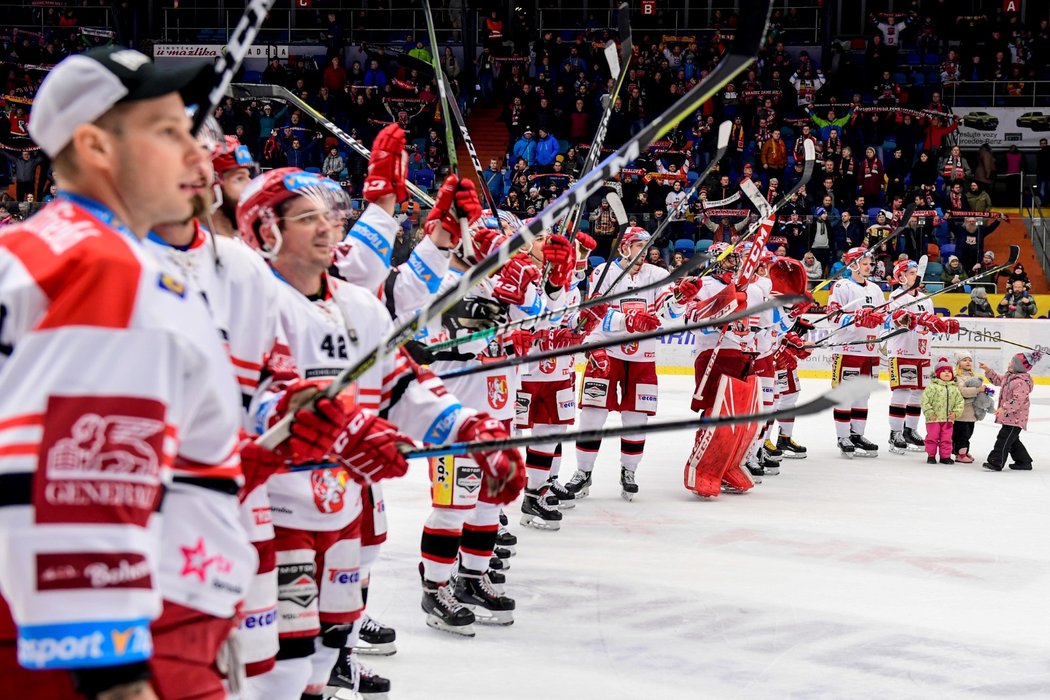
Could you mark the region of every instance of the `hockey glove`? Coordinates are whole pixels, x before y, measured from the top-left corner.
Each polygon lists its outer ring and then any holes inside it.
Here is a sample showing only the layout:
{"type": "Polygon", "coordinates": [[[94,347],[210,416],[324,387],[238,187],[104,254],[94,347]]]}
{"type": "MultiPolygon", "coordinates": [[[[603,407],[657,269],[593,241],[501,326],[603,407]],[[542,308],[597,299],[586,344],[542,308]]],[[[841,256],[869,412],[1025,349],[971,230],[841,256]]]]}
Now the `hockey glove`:
{"type": "MultiPolygon", "coordinates": [[[[524,463],[517,449],[508,449],[470,453],[482,470],[489,495],[502,505],[510,503],[519,495],[525,484],[526,479],[524,463]]],[[[456,438],[456,442],[495,441],[507,439],[509,434],[503,423],[484,413],[479,413],[466,419],[458,431],[456,438]]]]}
{"type": "Polygon", "coordinates": [[[270,426],[289,413],[293,415],[289,438],[278,446],[275,451],[293,465],[326,462],[333,441],[345,422],[346,414],[336,402],[329,398],[321,398],[311,408],[310,401],[329,384],[330,380],[298,380],[290,384],[279,399],[269,419],[270,426]]]}
{"type": "Polygon", "coordinates": [[[408,463],[399,448],[403,446],[412,447],[412,439],[398,432],[395,425],[373,413],[357,408],[349,416],[343,428],[333,442],[332,449],[341,464],[353,480],[362,485],[371,484],[383,479],[401,477],[407,472],[408,463]]]}
{"type": "Polygon", "coordinates": [[[454,305],[442,318],[443,325],[448,328],[451,337],[457,337],[465,331],[472,333],[477,331],[489,329],[506,322],[506,309],[502,305],[495,301],[478,297],[466,297],[454,305]]]}
{"type": "Polygon", "coordinates": [[[789,332],[784,335],[783,344],[793,350],[803,350],[805,347],[805,340],[795,332],[789,332]]]}
{"type": "Polygon", "coordinates": [[[892,313],[892,320],[894,325],[899,328],[905,328],[912,331],[916,326],[917,318],[915,315],[904,309],[898,309],[892,313]]]}
{"type": "Polygon", "coordinates": [[[239,498],[242,503],[254,490],[266,482],[271,475],[283,470],[286,465],[285,459],[278,453],[264,448],[258,445],[246,434],[242,434],[239,448],[240,454],[241,466],[245,482],[239,494],[239,498]]]}
{"type": "Polygon", "coordinates": [[[473,245],[475,253],[475,259],[479,261],[487,257],[494,251],[500,247],[507,239],[503,233],[494,229],[482,227],[474,231],[471,241],[473,245]]]}
{"type": "Polygon", "coordinates": [[[953,318],[943,319],[944,327],[944,333],[951,335],[958,334],[960,331],[960,325],[957,319],[953,318]]]}
{"type": "Polygon", "coordinates": [[[502,344],[506,352],[513,354],[519,357],[526,356],[533,347],[534,335],[531,331],[522,329],[516,329],[502,337],[502,344]]]}
{"type": "Polygon", "coordinates": [[[572,276],[575,269],[576,259],[572,244],[563,236],[555,234],[548,237],[544,244],[543,253],[544,260],[550,267],[549,282],[556,287],[564,287],[572,281],[572,276]]]}
{"type": "Polygon", "coordinates": [[[577,247],[577,259],[585,259],[597,247],[597,243],[595,239],[586,233],[578,231],[575,236],[574,241],[577,247]]]}
{"type": "Polygon", "coordinates": [[[516,256],[505,264],[496,281],[493,291],[493,296],[500,301],[511,305],[520,306],[524,304],[529,287],[537,282],[541,276],[540,271],[524,256],[516,256]]]}
{"type": "Polygon", "coordinates": [[[854,315],[854,322],[858,327],[871,329],[881,327],[885,322],[886,318],[884,313],[869,308],[867,309],[862,309],[854,315]]]}
{"type": "Polygon", "coordinates": [[[448,176],[437,194],[434,205],[427,217],[424,229],[429,235],[439,223],[449,237],[451,246],[456,246],[460,242],[462,234],[459,217],[466,218],[469,225],[481,217],[482,210],[474,183],[468,180],[461,180],[453,174],[448,176]]]}
{"type": "Polygon", "coordinates": [[[673,288],[674,300],[680,304],[685,304],[695,299],[702,287],[702,280],[698,278],[683,278],[676,283],[673,288]]]}
{"type": "Polygon", "coordinates": [[[928,312],[923,312],[917,319],[917,323],[928,329],[930,332],[937,333],[946,333],[946,326],[945,321],[935,314],[928,312]]]}
{"type": "Polygon", "coordinates": [[[589,364],[588,372],[591,376],[606,377],[610,369],[610,364],[607,352],[604,348],[598,348],[587,353],[587,357],[589,364]]]}
{"type": "Polygon", "coordinates": [[[601,324],[609,309],[609,305],[603,303],[581,310],[578,315],[578,330],[585,335],[590,333],[601,324]]]}
{"type": "Polygon", "coordinates": [[[541,350],[546,351],[576,346],[581,344],[585,341],[585,336],[566,328],[550,328],[535,334],[537,341],[537,347],[541,350]]]}
{"type": "Polygon", "coordinates": [[[646,311],[636,311],[626,314],[624,322],[626,330],[630,333],[641,333],[656,330],[661,326],[661,322],[658,317],[646,311]]]}
{"type": "Polygon", "coordinates": [[[407,154],[405,150],[405,134],[398,124],[390,124],[379,132],[374,142],[366,176],[362,190],[362,195],[367,202],[373,203],[383,196],[394,194],[398,202],[405,201],[408,195],[405,181],[407,161],[407,154]]]}

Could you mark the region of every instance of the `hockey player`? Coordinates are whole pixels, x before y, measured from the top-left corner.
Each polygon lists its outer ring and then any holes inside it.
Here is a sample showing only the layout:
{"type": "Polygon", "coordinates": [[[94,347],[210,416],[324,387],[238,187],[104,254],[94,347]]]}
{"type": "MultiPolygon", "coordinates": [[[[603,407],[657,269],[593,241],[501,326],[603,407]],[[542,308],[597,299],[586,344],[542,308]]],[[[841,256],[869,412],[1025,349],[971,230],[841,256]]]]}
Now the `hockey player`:
{"type": "MultiPolygon", "coordinates": [[[[789,409],[795,406],[800,395],[801,387],[797,366],[799,360],[808,358],[812,353],[802,335],[811,327],[801,318],[809,304],[802,304],[797,307],[785,309],[785,318],[794,323],[784,335],[774,354],[774,364],[777,372],[778,410],[789,409]]],[[[779,433],[775,444],[784,458],[801,459],[807,457],[807,448],[801,445],[793,439],[794,418],[778,420],[779,433]]]]}
{"type": "MultiPolygon", "coordinates": [[[[880,361],[878,338],[887,318],[886,313],[873,308],[885,302],[881,288],[869,279],[873,262],[865,246],[849,249],[843,257],[851,276],[837,281],[830,292],[828,306],[829,312],[839,311],[837,318],[840,326],[849,326],[843,333],[849,345],[841,346],[833,356],[832,385],[836,386],[843,381],[858,377],[871,377],[877,379],[880,361]]],[[[875,457],[878,453],[878,445],[864,437],[867,419],[867,395],[850,406],[840,406],[833,409],[838,446],[844,457],[851,458],[856,454],[866,457],[875,457]]]]}
{"type": "MultiPolygon", "coordinates": [[[[755,356],[750,369],[758,379],[760,391],[760,407],[763,412],[774,411],[776,403],[776,377],[773,354],[779,343],[778,313],[774,310],[768,310],[758,315],[752,329],[755,356]]],[[[782,455],[780,451],[764,444],[769,424],[760,429],[748,454],[745,466],[754,477],[779,474],[779,462],[782,455]]],[[[763,250],[753,278],[747,288],[754,288],[759,291],[758,301],[765,301],[773,297],[773,289],[768,267],[776,261],[776,257],[767,250],[763,250]]],[[[739,247],[741,257],[747,258],[753,243],[746,242],[739,247]]]]}
{"type": "MultiPolygon", "coordinates": [[[[574,423],[576,415],[576,381],[575,356],[570,354],[531,365],[522,377],[522,383],[517,395],[516,428],[531,429],[533,435],[558,434],[574,423]]],[[[539,529],[559,530],[562,517],[561,511],[574,507],[575,496],[557,481],[558,473],[553,465],[559,456],[560,443],[553,441],[530,445],[526,451],[527,486],[521,507],[522,513],[521,524],[539,529]]],[[[550,278],[551,284],[564,283],[565,291],[554,303],[562,309],[578,305],[582,299],[578,288],[586,275],[587,258],[596,245],[594,238],[578,231],[575,238],[575,262],[570,276],[565,280],[550,278]]],[[[586,336],[575,331],[578,314],[570,313],[550,317],[549,327],[538,333],[537,343],[541,350],[580,344],[586,336]]]]}
{"type": "Polygon", "coordinates": [[[925,440],[916,433],[921,414],[921,403],[923,391],[930,379],[931,361],[931,343],[934,333],[956,334],[959,330],[958,320],[942,319],[935,315],[931,299],[913,303],[905,309],[900,307],[918,298],[922,288],[915,284],[919,266],[914,260],[899,261],[893,268],[893,279],[899,286],[892,292],[888,311],[890,318],[887,325],[896,328],[908,328],[907,332],[891,337],[886,341],[888,372],[890,380],[891,396],[889,411],[890,429],[890,452],[901,454],[909,450],[921,452],[925,450],[925,440]]]}
{"type": "Polygon", "coordinates": [[[0,588],[3,592],[0,656],[0,696],[30,698],[115,697],[140,699],[226,696],[215,658],[232,628],[234,611],[255,569],[255,555],[236,517],[236,492],[242,478],[236,446],[239,401],[235,379],[204,304],[179,276],[145,251],[139,242],[154,225],[191,216],[203,153],[192,137],[182,95],[191,103],[205,96],[209,69],[163,73],[139,52],[114,45],[68,58],[50,72],[36,96],[30,133],[53,162],[59,197],[23,225],[6,227],[0,241],[0,346],[0,441],[5,507],[0,510],[0,588]]]}
{"type": "Polygon", "coordinates": [[[247,146],[240,143],[237,137],[227,135],[214,151],[212,162],[217,180],[214,187],[216,207],[210,218],[211,230],[218,235],[237,238],[236,223],[236,207],[244,188],[258,172],[258,167],[247,146]]]}
{"type": "MultiPolygon", "coordinates": [[[[656,414],[658,391],[656,368],[656,339],[632,342],[628,339],[626,343],[590,355],[584,377],[579,424],[581,430],[593,430],[603,427],[610,411],[619,411],[624,425],[637,426],[646,424],[649,417],[656,414]]],[[[592,335],[597,338],[626,333],[641,333],[658,329],[663,321],[678,318],[700,289],[700,283],[690,279],[682,279],[671,289],[652,289],[621,299],[616,306],[609,309],[592,335]]],[[[611,294],[644,286],[668,276],[667,271],[639,260],[622,280],[616,281],[627,263],[650,244],[651,234],[639,227],[629,227],[624,233],[616,260],[598,266],[591,272],[591,295],[611,294]],[[597,284],[605,265],[613,265],[599,289],[597,284]]],[[[620,438],[620,480],[623,499],[630,501],[638,491],[635,474],[644,450],[645,438],[643,434],[620,438]]],[[[577,471],[565,487],[579,499],[588,495],[594,466],[602,440],[576,442],[577,471]]]]}
{"type": "MultiPolygon", "coordinates": [[[[420,369],[400,350],[373,367],[335,401],[325,400],[318,405],[320,420],[338,424],[345,415],[355,415],[331,447],[338,468],[274,475],[267,484],[276,534],[280,651],[275,669],[268,676],[270,697],[319,696],[328,684],[334,664],[347,662],[341,653],[363,606],[360,590],[360,531],[362,516],[361,486],[404,473],[407,466],[398,449],[415,438],[428,442],[502,439],[508,434],[496,421],[462,406],[433,375],[420,369]]],[[[264,173],[246,188],[238,208],[238,227],[245,242],[267,254],[274,271],[286,284],[280,306],[282,324],[300,379],[252,406],[260,429],[274,422],[311,391],[310,382],[335,375],[380,345],[393,323],[375,294],[327,275],[333,247],[341,236],[341,209],[344,192],[330,180],[291,168],[264,173]]],[[[497,498],[511,500],[520,488],[511,477],[523,471],[516,451],[476,454],[479,468],[497,488],[497,498]]]]}

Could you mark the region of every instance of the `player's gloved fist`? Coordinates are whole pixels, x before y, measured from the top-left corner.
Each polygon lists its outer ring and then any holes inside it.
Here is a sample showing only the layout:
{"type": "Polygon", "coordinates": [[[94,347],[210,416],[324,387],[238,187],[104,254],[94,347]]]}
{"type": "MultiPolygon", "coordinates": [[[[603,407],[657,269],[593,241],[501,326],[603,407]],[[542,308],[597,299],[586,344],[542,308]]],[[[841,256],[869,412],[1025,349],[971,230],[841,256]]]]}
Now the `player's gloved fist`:
{"type": "Polygon", "coordinates": [[[543,253],[544,260],[550,267],[549,282],[556,287],[564,287],[571,281],[576,261],[575,252],[572,245],[566,237],[555,234],[548,237],[544,244],[543,253]]]}
{"type": "Polygon", "coordinates": [[[873,309],[862,309],[854,315],[854,322],[858,327],[865,328],[876,328],[885,324],[885,314],[873,309]]]}
{"type": "Polygon", "coordinates": [[[239,494],[242,503],[248,495],[267,480],[270,476],[284,469],[287,461],[278,453],[259,446],[247,434],[242,433],[239,448],[242,471],[245,482],[239,494]]]}
{"type": "Polygon", "coordinates": [[[892,320],[895,326],[899,328],[906,328],[909,330],[915,329],[917,322],[917,318],[914,314],[904,309],[897,309],[892,314],[892,320]]]}
{"type": "Polygon", "coordinates": [[[412,439],[400,433],[393,424],[373,413],[359,408],[350,413],[344,426],[333,442],[332,450],[350,477],[360,484],[370,484],[382,479],[402,477],[407,472],[408,464],[399,447],[413,445],[412,439]]]}
{"type": "Polygon", "coordinates": [[[588,234],[578,230],[574,238],[577,248],[578,256],[582,253],[581,257],[585,257],[597,247],[597,243],[595,239],[588,234]]]}
{"type": "Polygon", "coordinates": [[[346,414],[336,402],[328,398],[322,398],[311,407],[310,402],[331,380],[297,380],[290,384],[279,399],[271,415],[270,425],[289,414],[293,415],[289,438],[276,448],[277,453],[294,465],[322,462],[327,460],[330,447],[346,420],[346,414]]]}
{"type": "Polygon", "coordinates": [[[500,247],[506,240],[506,236],[500,231],[488,228],[481,228],[473,232],[471,242],[475,252],[475,258],[479,261],[487,257],[494,251],[500,247]]]}
{"type": "Polygon", "coordinates": [[[609,305],[603,303],[581,310],[578,315],[578,328],[581,333],[588,334],[600,325],[602,321],[607,314],[609,309],[609,305]]]}
{"type": "Polygon", "coordinates": [[[802,350],[805,346],[805,340],[795,332],[789,332],[784,335],[783,342],[784,345],[795,350],[802,350]]]}
{"type": "Polygon", "coordinates": [[[513,354],[520,357],[526,356],[532,348],[535,338],[532,331],[521,329],[516,329],[503,336],[503,347],[513,354]]]}
{"type": "Polygon", "coordinates": [[[935,333],[942,333],[946,332],[946,325],[943,319],[931,312],[924,312],[918,317],[917,322],[920,325],[935,333]]]}
{"type": "Polygon", "coordinates": [[[505,308],[497,302],[487,299],[476,297],[464,297],[443,315],[443,324],[450,330],[450,334],[454,337],[463,330],[471,332],[486,330],[506,321],[505,308]]]}
{"type": "Polygon", "coordinates": [[[698,278],[683,278],[674,286],[673,291],[675,301],[679,303],[686,303],[692,301],[700,291],[702,287],[702,281],[698,278]]]}
{"type": "Polygon", "coordinates": [[[493,296],[500,301],[512,305],[519,306],[524,304],[528,288],[540,279],[542,273],[524,256],[516,256],[505,264],[496,281],[493,291],[493,296]]]}
{"type": "Polygon", "coordinates": [[[374,142],[366,176],[362,190],[362,196],[371,203],[386,195],[393,194],[399,202],[407,199],[406,177],[407,154],[405,150],[405,136],[403,130],[396,123],[389,125],[379,132],[374,142]]]}
{"type": "Polygon", "coordinates": [[[639,333],[651,331],[658,329],[661,325],[661,321],[658,317],[647,311],[635,311],[626,314],[624,323],[626,330],[630,333],[639,333]]]}
{"type": "MultiPolygon", "coordinates": [[[[472,452],[471,456],[481,468],[491,495],[495,495],[501,504],[508,503],[515,499],[525,485],[524,464],[519,452],[515,449],[472,452]]],[[[457,432],[456,441],[469,442],[483,441],[488,442],[509,439],[509,433],[501,421],[495,419],[484,413],[479,413],[466,419],[457,432]]]]}
{"type": "Polygon", "coordinates": [[[610,368],[609,358],[607,352],[604,348],[598,348],[587,353],[587,359],[594,372],[589,372],[593,376],[599,376],[606,375],[610,368]]]}
{"type": "Polygon", "coordinates": [[[956,318],[948,318],[943,320],[944,326],[944,333],[952,335],[960,333],[960,325],[956,318]]]}
{"type": "Polygon", "coordinates": [[[567,328],[551,328],[536,333],[537,347],[541,350],[545,351],[575,346],[582,344],[585,339],[584,335],[575,332],[567,328]]]}

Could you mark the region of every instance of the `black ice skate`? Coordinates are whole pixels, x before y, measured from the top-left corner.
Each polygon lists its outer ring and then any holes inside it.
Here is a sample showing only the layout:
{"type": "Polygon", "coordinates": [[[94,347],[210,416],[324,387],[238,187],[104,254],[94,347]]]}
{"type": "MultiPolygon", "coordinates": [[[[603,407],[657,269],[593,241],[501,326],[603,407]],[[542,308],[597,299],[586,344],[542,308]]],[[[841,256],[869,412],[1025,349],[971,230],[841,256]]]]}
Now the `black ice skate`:
{"type": "Polygon", "coordinates": [[[561,484],[557,479],[552,477],[548,482],[549,488],[549,494],[557,498],[557,506],[562,510],[568,510],[574,508],[576,498],[575,494],[569,491],[567,487],[561,484]]]}
{"type": "Polygon", "coordinates": [[[420,572],[423,579],[423,587],[422,608],[428,614],[426,624],[432,628],[463,636],[471,637],[475,636],[474,626],[475,616],[473,612],[459,602],[453,593],[451,585],[447,582],[440,583],[427,580],[423,576],[423,567],[420,563],[420,572]]]}
{"type": "Polygon", "coordinates": [[[507,529],[506,525],[500,525],[497,533],[496,546],[508,550],[513,554],[516,553],[517,537],[507,529]]]}
{"type": "Polygon", "coordinates": [[[863,457],[876,457],[878,454],[878,446],[863,436],[852,432],[849,439],[850,439],[855,448],[855,455],[863,457]]]}
{"type": "MultiPolygon", "coordinates": [[[[514,549],[501,547],[497,545],[494,547],[493,554],[498,558],[502,560],[506,563],[506,560],[514,556],[514,549]]],[[[504,567],[509,569],[509,565],[504,567]]]]}
{"type": "Polygon", "coordinates": [[[837,439],[837,444],[843,456],[852,460],[856,449],[852,441],[849,437],[842,437],[837,439]]]}
{"type": "Polygon", "coordinates": [[[520,522],[522,526],[530,527],[541,530],[556,531],[560,529],[562,514],[555,504],[553,507],[547,499],[549,487],[545,485],[537,490],[526,489],[521,507],[522,515],[520,522]]]}
{"type": "Polygon", "coordinates": [[[908,446],[908,451],[919,452],[925,452],[925,442],[924,438],[918,435],[913,428],[905,427],[903,431],[903,437],[908,446]]]}
{"type": "Polygon", "coordinates": [[[589,471],[577,470],[570,481],[565,486],[566,490],[573,494],[577,500],[584,498],[589,494],[589,489],[592,482],[591,478],[593,474],[589,471]]]}
{"type": "Polygon", "coordinates": [[[766,439],[762,444],[760,451],[767,460],[775,462],[779,462],[783,457],[783,453],[778,446],[773,444],[771,440],[766,439]]]}
{"type": "MultiPolygon", "coordinates": [[[[751,476],[756,485],[762,483],[762,478],[765,474],[765,470],[756,458],[749,456],[744,463],[744,467],[751,476]]],[[[723,484],[723,492],[731,492],[726,490],[724,481],[723,484]]]]}
{"type": "Polygon", "coordinates": [[[792,459],[801,459],[807,457],[807,448],[797,443],[793,438],[780,435],[778,438],[777,447],[782,453],[785,458],[792,459]]]}
{"type": "Polygon", "coordinates": [[[456,599],[474,613],[477,622],[482,624],[509,625],[514,623],[513,614],[515,607],[515,601],[501,594],[495,589],[486,575],[481,572],[461,568],[456,577],[454,586],[456,599]]]}
{"type": "Polygon", "coordinates": [[[391,685],[389,680],[378,675],[370,668],[359,663],[355,654],[346,653],[334,667],[325,690],[326,697],[344,700],[354,700],[358,698],[362,700],[387,700],[391,685]]]}
{"type": "Polygon", "coordinates": [[[891,431],[889,442],[890,447],[889,448],[890,452],[896,454],[905,454],[909,447],[905,439],[902,431],[891,431]]]}
{"type": "Polygon", "coordinates": [[[364,655],[391,656],[396,653],[396,631],[392,628],[383,625],[365,613],[359,635],[359,639],[354,648],[356,653],[364,655]]]}
{"type": "Polygon", "coordinates": [[[504,572],[510,569],[509,560],[496,556],[494,551],[494,555],[490,558],[489,565],[490,569],[504,572]]]}
{"type": "Polygon", "coordinates": [[[629,502],[633,500],[634,496],[638,493],[638,487],[635,478],[635,473],[625,467],[621,467],[620,481],[622,490],[621,495],[623,499],[629,502]]]}
{"type": "Polygon", "coordinates": [[[486,576],[496,589],[496,590],[503,593],[503,586],[506,582],[506,574],[501,572],[495,571],[490,569],[486,572],[486,576]]]}

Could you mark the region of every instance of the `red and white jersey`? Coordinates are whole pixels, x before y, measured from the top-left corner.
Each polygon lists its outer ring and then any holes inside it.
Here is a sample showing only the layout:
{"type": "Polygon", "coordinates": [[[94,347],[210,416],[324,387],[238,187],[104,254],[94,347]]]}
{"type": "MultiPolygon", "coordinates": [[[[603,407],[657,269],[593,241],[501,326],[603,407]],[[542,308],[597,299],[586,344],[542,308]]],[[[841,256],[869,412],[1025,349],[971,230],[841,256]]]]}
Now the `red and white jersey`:
{"type": "MultiPolygon", "coordinates": [[[[334,377],[381,344],[394,325],[378,297],[366,289],[327,276],[326,290],[318,299],[308,298],[289,285],[284,285],[280,309],[282,328],[300,376],[304,378],[334,377]]],[[[366,372],[341,398],[376,412],[390,420],[406,435],[423,442],[441,444],[454,437],[463,421],[475,412],[462,407],[457,399],[446,391],[440,380],[431,373],[421,369],[401,350],[389,355],[366,372]]],[[[350,524],[361,512],[360,487],[347,477],[342,467],[273,475],[267,482],[274,525],[295,529],[323,531],[339,530],[350,524]]],[[[278,395],[265,396],[253,409],[257,432],[262,433],[278,395]]]]}
{"type": "MultiPolygon", "coordinates": [[[[760,316],[755,314],[724,325],[707,327],[695,331],[698,352],[718,348],[753,354],[757,352],[756,330],[761,322],[760,316]]],[[[693,305],[698,305],[702,302],[715,296],[724,291],[728,285],[719,278],[711,276],[702,278],[703,283],[693,305]]],[[[752,307],[764,301],[765,295],[761,287],[750,283],[745,289],[747,307],[752,307]]]]}
{"type": "Polygon", "coordinates": [[[222,488],[241,482],[236,440],[240,419],[237,385],[205,304],[176,273],[166,269],[105,207],[80,196],[65,194],[22,225],[4,228],[0,240],[0,484],[6,503],[0,510],[0,587],[19,625],[19,653],[22,664],[31,668],[71,668],[132,663],[151,656],[149,623],[160,611],[162,567],[174,567],[200,597],[192,607],[229,617],[256,565],[251,547],[222,488]],[[178,498],[169,503],[172,492],[181,491],[180,477],[215,484],[214,497],[199,500],[189,521],[178,498]],[[187,548],[170,552],[170,540],[161,541],[162,520],[178,526],[187,548]],[[153,517],[162,504],[165,518],[153,517]]]}
{"type": "MultiPolygon", "coordinates": [[[[569,354],[526,365],[521,377],[522,382],[552,382],[561,381],[575,376],[575,354],[569,354]]],[[[581,294],[578,287],[564,292],[555,300],[551,302],[551,310],[556,312],[548,318],[537,324],[537,330],[548,328],[567,327],[574,328],[579,313],[574,310],[567,314],[559,311],[577,306],[581,301],[581,294]]]]}
{"type": "MultiPolygon", "coordinates": [[[[624,344],[607,348],[609,356],[628,361],[655,361],[658,340],[631,341],[624,324],[626,314],[633,311],[646,310],[667,321],[678,318],[684,313],[684,306],[674,301],[668,288],[655,287],[620,299],[614,303],[599,326],[588,336],[596,341],[626,335],[624,344]]],[[[621,281],[615,282],[623,270],[617,260],[610,263],[604,263],[594,268],[590,281],[592,294],[616,294],[645,286],[666,278],[670,274],[665,270],[644,262],[637,273],[625,275],[621,281]],[[612,265],[600,288],[596,290],[596,285],[606,265],[612,265]]]]}
{"type": "MultiPolygon", "coordinates": [[[[931,346],[934,334],[926,327],[917,325],[914,329],[887,339],[887,357],[931,358],[931,346]]],[[[898,288],[891,293],[887,314],[887,330],[895,328],[892,321],[892,311],[919,297],[919,290],[917,289],[907,294],[903,293],[903,288],[898,288]]],[[[921,314],[925,312],[934,313],[934,308],[931,300],[928,299],[908,306],[907,311],[914,314],[921,314]]]]}
{"type": "Polygon", "coordinates": [[[450,253],[437,247],[428,236],[424,236],[413,250],[407,261],[396,268],[397,274],[388,280],[383,291],[387,307],[393,317],[406,317],[428,304],[433,296],[437,293],[449,269],[450,253]]]}
{"type": "MultiPolygon", "coordinates": [[[[757,332],[755,332],[755,351],[758,359],[767,357],[773,353],[779,344],[780,333],[776,323],[776,316],[774,308],[760,313],[757,317],[757,332]]],[[[757,289],[761,295],[761,302],[769,301],[772,297],[772,284],[768,277],[759,276],[749,286],[757,289]]]]}
{"type": "Polygon", "coordinates": [[[354,223],[343,242],[337,249],[334,258],[334,265],[338,273],[343,279],[377,293],[386,279],[389,272],[398,222],[381,207],[375,204],[369,204],[362,214],[354,223]]]}
{"type": "MultiPolygon", "coordinates": [[[[851,323],[856,312],[864,308],[872,308],[885,302],[883,290],[875,283],[870,280],[861,285],[851,278],[844,278],[834,283],[829,298],[829,304],[837,304],[844,309],[837,319],[840,327],[851,323]]],[[[882,328],[865,328],[852,324],[836,337],[837,341],[850,343],[837,350],[836,354],[851,355],[867,357],[876,357],[880,355],[878,343],[875,342],[882,332],[882,328]]]]}

